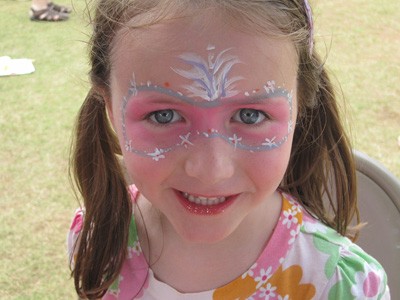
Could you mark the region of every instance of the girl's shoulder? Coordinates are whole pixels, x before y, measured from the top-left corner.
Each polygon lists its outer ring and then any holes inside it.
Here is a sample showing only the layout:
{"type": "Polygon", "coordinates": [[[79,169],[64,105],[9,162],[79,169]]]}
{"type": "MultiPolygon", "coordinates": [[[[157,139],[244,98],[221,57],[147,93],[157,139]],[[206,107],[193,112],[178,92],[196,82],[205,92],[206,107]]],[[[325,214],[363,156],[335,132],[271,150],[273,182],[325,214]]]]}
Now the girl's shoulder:
{"type": "MultiPolygon", "coordinates": [[[[143,288],[147,286],[149,269],[141,248],[138,237],[134,215],[132,214],[129,227],[129,234],[127,254],[124,262],[120,271],[120,274],[114,282],[109,288],[107,292],[101,299],[132,299],[132,295],[140,296],[143,288]]],[[[85,219],[85,208],[80,208],[76,210],[67,235],[67,248],[71,269],[73,269],[75,264],[77,250],[79,246],[80,234],[83,228],[85,219]]],[[[138,191],[136,187],[132,185],[128,187],[132,202],[136,202],[138,195],[138,191]]]]}
{"type": "Polygon", "coordinates": [[[333,229],[327,226],[304,211],[298,250],[306,245],[309,252],[309,265],[313,268],[319,264],[322,268],[325,275],[325,280],[324,289],[320,291],[320,299],[390,299],[386,273],[380,263],[374,258],[346,237],[342,236],[333,229]]]}
{"type": "Polygon", "coordinates": [[[78,240],[80,233],[82,230],[84,221],[85,209],[83,208],[78,208],[76,210],[69,229],[67,236],[67,249],[69,261],[72,269],[75,264],[76,258],[76,253],[78,245],[78,240]]]}
{"type": "MultiPolygon", "coordinates": [[[[85,211],[86,211],[84,207],[79,207],[81,208],[76,209],[67,235],[67,250],[69,259],[72,269],[75,261],[75,257],[79,242],[79,235],[83,228],[85,216],[85,211]]],[[[132,216],[130,227],[130,241],[131,243],[136,236],[137,238],[137,233],[136,226],[134,220],[134,216],[132,216]]],[[[131,201],[135,202],[138,196],[138,191],[135,185],[131,185],[127,188],[131,197],[131,201]]]]}

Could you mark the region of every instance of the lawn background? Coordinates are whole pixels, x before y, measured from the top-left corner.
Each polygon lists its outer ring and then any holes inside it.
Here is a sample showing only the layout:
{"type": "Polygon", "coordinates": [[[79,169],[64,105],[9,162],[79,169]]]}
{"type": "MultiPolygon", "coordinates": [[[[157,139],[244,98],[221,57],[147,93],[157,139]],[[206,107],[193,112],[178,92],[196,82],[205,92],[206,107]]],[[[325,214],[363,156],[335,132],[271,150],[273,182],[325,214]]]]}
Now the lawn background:
{"type": "MultiPolygon", "coordinates": [[[[62,23],[45,23],[31,22],[28,17],[30,1],[0,0],[0,56],[5,55],[15,58],[33,58],[36,72],[28,76],[0,77],[0,211],[0,299],[74,299],[73,285],[69,277],[65,249],[66,231],[77,204],[68,181],[68,155],[74,118],[87,90],[87,53],[86,48],[87,34],[90,30],[84,16],[84,1],[76,0],[70,4],[76,8],[70,20],[62,23]]],[[[345,117],[348,122],[355,148],[380,161],[397,176],[400,177],[400,150],[397,139],[400,135],[400,14],[397,0],[338,0],[332,1],[314,0],[317,45],[323,53],[328,53],[326,64],[335,73],[337,83],[341,84],[348,106],[345,117]]]]}

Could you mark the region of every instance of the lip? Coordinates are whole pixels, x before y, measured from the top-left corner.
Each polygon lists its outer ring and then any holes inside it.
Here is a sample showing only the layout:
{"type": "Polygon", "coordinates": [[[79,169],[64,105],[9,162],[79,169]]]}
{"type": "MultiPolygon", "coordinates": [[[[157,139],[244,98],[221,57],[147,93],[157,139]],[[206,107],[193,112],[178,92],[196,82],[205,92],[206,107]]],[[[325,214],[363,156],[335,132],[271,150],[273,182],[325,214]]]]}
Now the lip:
{"type": "Polygon", "coordinates": [[[239,194],[229,196],[225,196],[226,200],[223,202],[218,204],[210,205],[206,205],[198,204],[191,202],[183,196],[183,192],[176,190],[175,189],[175,193],[179,201],[184,208],[191,213],[197,215],[210,216],[220,214],[222,213],[229,207],[233,204],[239,195],[239,194]]]}

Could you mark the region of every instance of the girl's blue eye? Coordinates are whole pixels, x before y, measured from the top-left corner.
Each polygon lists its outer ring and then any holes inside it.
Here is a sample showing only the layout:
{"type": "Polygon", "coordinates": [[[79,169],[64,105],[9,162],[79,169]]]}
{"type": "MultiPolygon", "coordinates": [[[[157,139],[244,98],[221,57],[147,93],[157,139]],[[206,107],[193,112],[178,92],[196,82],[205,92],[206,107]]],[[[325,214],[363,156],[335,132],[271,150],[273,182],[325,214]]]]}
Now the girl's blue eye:
{"type": "Polygon", "coordinates": [[[180,120],[181,120],[181,116],[175,111],[170,109],[165,109],[167,110],[161,110],[153,112],[149,115],[149,119],[154,122],[160,124],[167,124],[176,122],[180,120]]]}
{"type": "Polygon", "coordinates": [[[235,121],[250,125],[253,124],[257,124],[261,122],[265,119],[266,119],[266,114],[259,110],[246,108],[247,109],[241,109],[234,114],[232,118],[235,121]]]}

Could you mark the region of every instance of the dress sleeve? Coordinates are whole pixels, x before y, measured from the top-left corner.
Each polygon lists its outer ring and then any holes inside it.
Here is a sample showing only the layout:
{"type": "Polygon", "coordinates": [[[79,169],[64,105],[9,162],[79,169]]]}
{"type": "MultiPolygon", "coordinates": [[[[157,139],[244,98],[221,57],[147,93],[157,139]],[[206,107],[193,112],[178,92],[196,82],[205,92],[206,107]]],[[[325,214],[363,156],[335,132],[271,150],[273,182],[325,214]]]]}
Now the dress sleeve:
{"type": "Polygon", "coordinates": [[[80,233],[82,229],[83,225],[84,213],[84,209],[80,208],[76,210],[76,211],[70,227],[69,231],[67,235],[67,247],[68,257],[71,268],[72,270],[74,267],[76,257],[76,253],[78,245],[80,233]]]}
{"type": "MultiPolygon", "coordinates": [[[[76,259],[76,255],[79,244],[81,230],[82,230],[84,222],[85,208],[78,208],[75,212],[75,214],[71,224],[67,236],[67,251],[69,262],[71,269],[73,269],[75,264],[76,259]]],[[[132,202],[135,202],[138,195],[138,191],[135,185],[129,185],[128,190],[132,202]]]]}
{"type": "Polygon", "coordinates": [[[340,252],[336,267],[332,276],[329,281],[321,299],[367,299],[374,300],[385,299],[390,299],[389,288],[387,284],[387,276],[382,266],[372,257],[364,252],[359,246],[353,244],[345,248],[340,248],[340,252]]]}

